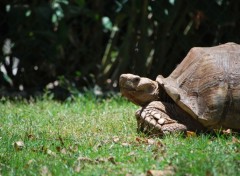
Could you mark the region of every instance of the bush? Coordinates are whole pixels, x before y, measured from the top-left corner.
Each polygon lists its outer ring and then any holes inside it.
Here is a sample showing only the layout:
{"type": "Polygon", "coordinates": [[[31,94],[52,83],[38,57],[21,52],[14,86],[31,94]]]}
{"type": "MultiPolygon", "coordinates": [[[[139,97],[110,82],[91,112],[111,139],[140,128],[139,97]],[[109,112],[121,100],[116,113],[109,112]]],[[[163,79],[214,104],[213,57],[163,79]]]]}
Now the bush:
{"type": "Polygon", "coordinates": [[[192,46],[210,46],[228,42],[239,42],[240,38],[239,31],[240,1],[216,0],[209,2],[183,0],[139,1],[118,0],[106,2],[98,0],[93,2],[81,0],[61,0],[45,1],[35,0],[33,1],[2,1],[0,5],[0,44],[3,49],[0,55],[1,75],[0,80],[1,90],[34,90],[43,90],[50,84],[54,86],[59,86],[69,89],[62,82],[67,82],[73,87],[80,89],[84,87],[93,87],[98,84],[103,90],[116,88],[119,75],[124,72],[130,72],[154,78],[159,74],[168,75],[184,57],[192,46]]]}

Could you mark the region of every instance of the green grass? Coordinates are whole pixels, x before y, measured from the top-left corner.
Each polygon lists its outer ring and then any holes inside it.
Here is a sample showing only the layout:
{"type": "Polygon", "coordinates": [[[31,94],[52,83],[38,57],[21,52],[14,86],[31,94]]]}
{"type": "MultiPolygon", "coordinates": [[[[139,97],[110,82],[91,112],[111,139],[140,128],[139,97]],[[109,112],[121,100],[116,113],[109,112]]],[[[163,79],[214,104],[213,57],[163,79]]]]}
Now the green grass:
{"type": "Polygon", "coordinates": [[[156,138],[151,142],[148,137],[136,132],[136,124],[134,116],[134,112],[138,107],[120,98],[115,98],[103,100],[97,100],[93,97],[87,96],[78,98],[72,102],[66,102],[62,103],[50,100],[39,100],[28,103],[24,101],[12,101],[4,100],[0,105],[0,175],[111,175],[127,175],[125,174],[138,175],[145,174],[149,170],[165,170],[163,169],[170,166],[175,169],[176,175],[239,175],[240,171],[240,149],[239,136],[226,136],[220,135],[216,136],[202,135],[195,137],[189,137],[185,138],[179,135],[173,135],[167,136],[161,139],[156,138]],[[22,150],[15,150],[14,143],[18,141],[24,141],[24,146],[22,150]]]}

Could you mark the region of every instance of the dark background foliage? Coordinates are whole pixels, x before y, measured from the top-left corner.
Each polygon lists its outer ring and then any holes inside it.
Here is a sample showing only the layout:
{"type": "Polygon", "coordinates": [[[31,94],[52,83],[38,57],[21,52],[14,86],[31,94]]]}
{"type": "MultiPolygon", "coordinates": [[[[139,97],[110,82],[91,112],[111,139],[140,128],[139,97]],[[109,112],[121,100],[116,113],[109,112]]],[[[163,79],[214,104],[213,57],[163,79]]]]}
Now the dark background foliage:
{"type": "Polygon", "coordinates": [[[240,1],[222,0],[203,1],[199,0],[144,0],[140,1],[120,0],[104,1],[96,0],[92,1],[78,0],[46,0],[20,1],[0,1],[0,45],[2,49],[0,56],[0,91],[3,96],[7,92],[16,91],[29,94],[47,89],[56,90],[67,90],[71,92],[85,88],[99,87],[103,90],[116,90],[118,78],[121,73],[129,72],[149,77],[153,79],[159,74],[167,76],[185,56],[191,47],[198,46],[212,46],[227,42],[240,42],[240,1]]]}

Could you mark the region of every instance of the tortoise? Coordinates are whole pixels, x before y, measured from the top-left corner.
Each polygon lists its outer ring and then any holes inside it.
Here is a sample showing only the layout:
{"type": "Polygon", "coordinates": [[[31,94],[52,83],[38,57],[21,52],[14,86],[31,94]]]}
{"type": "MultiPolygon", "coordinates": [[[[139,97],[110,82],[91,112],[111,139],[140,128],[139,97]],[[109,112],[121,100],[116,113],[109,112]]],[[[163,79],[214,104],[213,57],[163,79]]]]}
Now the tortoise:
{"type": "Polygon", "coordinates": [[[141,109],[137,111],[135,115],[137,119],[138,129],[143,132],[160,136],[171,133],[193,131],[209,131],[217,129],[230,129],[240,131],[240,45],[233,43],[226,43],[212,47],[196,47],[192,48],[183,60],[169,76],[165,78],[161,75],[157,76],[156,81],[146,78],[131,74],[122,74],[119,79],[119,85],[121,94],[135,104],[141,106],[141,109]]]}

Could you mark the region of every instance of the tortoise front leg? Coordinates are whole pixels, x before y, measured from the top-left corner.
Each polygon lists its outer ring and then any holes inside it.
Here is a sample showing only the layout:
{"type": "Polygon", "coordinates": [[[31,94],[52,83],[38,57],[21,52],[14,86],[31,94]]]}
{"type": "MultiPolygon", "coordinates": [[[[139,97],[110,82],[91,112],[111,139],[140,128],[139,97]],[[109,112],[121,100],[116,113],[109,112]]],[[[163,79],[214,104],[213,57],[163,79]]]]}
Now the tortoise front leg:
{"type": "Polygon", "coordinates": [[[162,136],[166,134],[173,133],[186,133],[187,129],[187,127],[183,124],[179,123],[178,121],[173,119],[169,113],[169,109],[171,112],[175,112],[175,105],[158,101],[153,101],[145,107],[144,107],[136,112],[137,123],[138,127],[138,131],[140,131],[146,133],[150,135],[162,136]]]}

